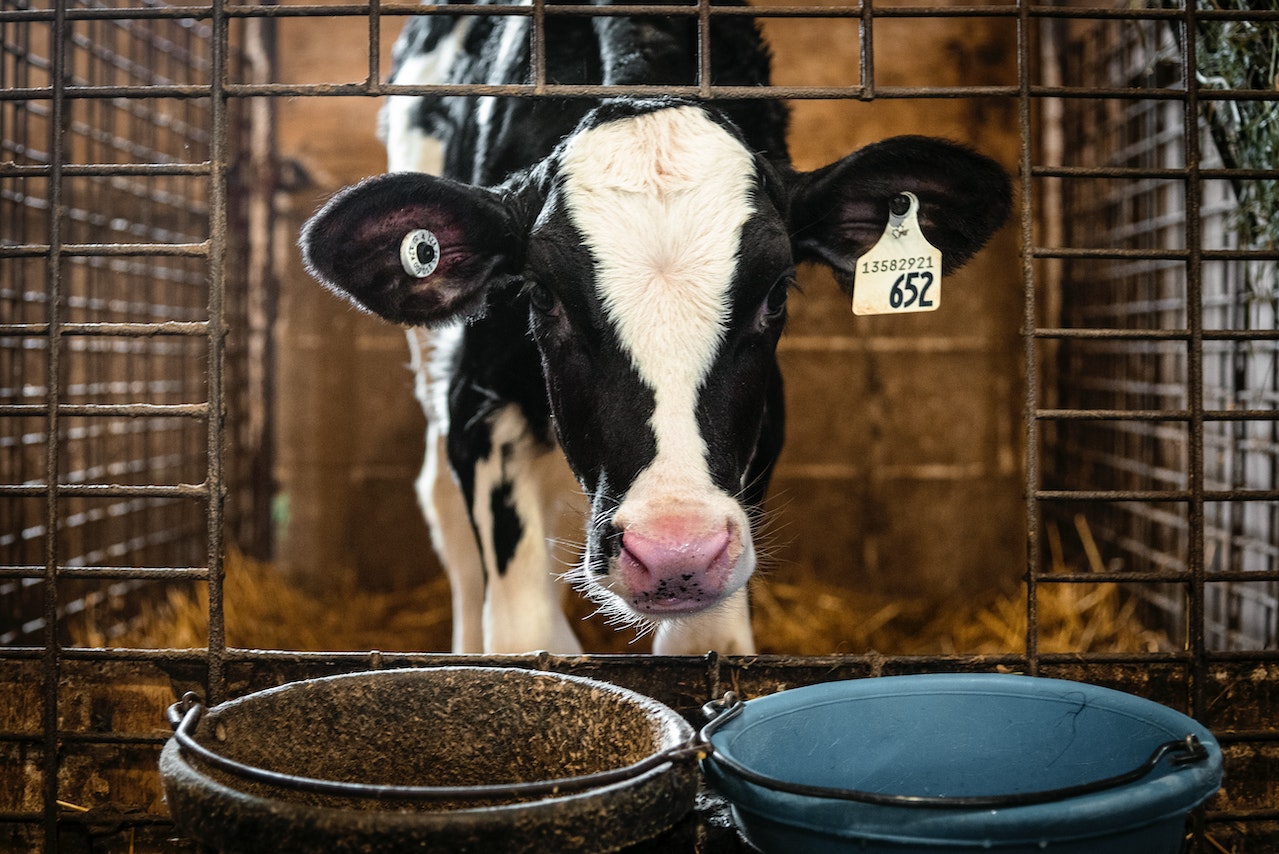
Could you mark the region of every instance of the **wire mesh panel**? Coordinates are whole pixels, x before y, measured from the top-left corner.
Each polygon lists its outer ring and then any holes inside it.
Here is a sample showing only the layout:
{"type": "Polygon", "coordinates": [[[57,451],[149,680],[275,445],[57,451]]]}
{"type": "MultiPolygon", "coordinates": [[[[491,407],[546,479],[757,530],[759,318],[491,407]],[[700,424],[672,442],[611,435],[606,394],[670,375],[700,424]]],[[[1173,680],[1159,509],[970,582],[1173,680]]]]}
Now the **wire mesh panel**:
{"type": "MultiPolygon", "coordinates": [[[[1206,102],[1188,144],[1182,99],[1070,102],[1062,130],[1074,166],[1106,171],[1106,177],[1069,187],[1065,237],[1069,244],[1128,257],[1070,259],[1062,287],[1062,324],[1073,329],[1126,330],[1106,340],[1067,340],[1058,354],[1063,406],[1081,410],[1109,410],[1122,415],[1063,426],[1056,447],[1058,484],[1075,488],[1185,494],[1192,486],[1198,453],[1202,453],[1203,514],[1205,641],[1210,649],[1268,649],[1277,644],[1276,506],[1264,497],[1275,489],[1275,307],[1275,234],[1265,197],[1274,179],[1252,177],[1275,163],[1270,125],[1276,106],[1270,101],[1206,102]],[[1192,318],[1188,256],[1197,239],[1201,255],[1197,273],[1200,307],[1192,318]],[[1197,152],[1199,180],[1187,183],[1187,155],[1197,152]],[[1194,436],[1194,408],[1202,406],[1202,437],[1194,436]],[[1202,337],[1187,344],[1192,319],[1202,337]],[[1192,229],[1190,203],[1199,210],[1192,229]]],[[[1096,25],[1072,42],[1063,60],[1063,77],[1085,85],[1185,91],[1185,75],[1179,31],[1165,21],[1145,20],[1118,26],[1096,25]]],[[[1199,526],[1186,502],[1117,501],[1078,517],[1098,543],[1099,569],[1176,574],[1190,572],[1191,533],[1199,526]]],[[[1266,50],[1265,24],[1245,20],[1201,23],[1194,34],[1201,78],[1210,88],[1248,89],[1248,73],[1273,81],[1276,61],[1266,50]],[[1234,79],[1206,71],[1214,65],[1229,74],[1233,58],[1234,79]]],[[[1187,632],[1186,600],[1158,586],[1138,590],[1169,619],[1174,638],[1187,632]]]]}
{"type": "MultiPolygon", "coordinates": [[[[834,125],[868,117],[927,133],[958,109],[978,131],[1015,140],[1019,216],[1004,245],[1020,242],[967,283],[1011,281],[999,314],[976,297],[954,297],[948,319],[901,336],[872,320],[849,335],[836,296],[798,305],[780,356],[806,397],[793,407],[795,450],[777,469],[793,518],[812,527],[794,551],[805,560],[890,578],[900,589],[940,587],[961,598],[968,578],[948,549],[978,527],[973,516],[997,517],[973,552],[1023,591],[1007,621],[1015,639],[998,651],[879,655],[861,647],[827,658],[642,660],[527,656],[511,663],[609,678],[688,711],[727,687],[752,694],[825,679],[926,671],[1007,669],[1114,685],[1185,710],[1209,724],[1227,748],[1227,789],[1191,827],[1194,851],[1269,851],[1279,844],[1279,730],[1277,417],[1274,189],[1279,180],[1273,145],[1258,155],[1244,143],[1251,129],[1273,127],[1275,71],[1227,64],[1221,44],[1273,40],[1277,10],[876,3],[729,7],[706,2],[619,10],[567,4],[464,5],[463,16],[503,15],[524,20],[533,59],[522,84],[394,88],[383,83],[390,40],[410,13],[460,14],[457,7],[115,3],[0,1],[0,697],[0,849],[175,850],[155,771],[165,705],[188,688],[214,702],[292,679],[359,669],[453,661],[411,654],[228,648],[224,625],[224,547],[232,541],[260,554],[269,548],[278,365],[291,383],[332,388],[331,363],[315,363],[338,334],[318,327],[290,339],[303,354],[277,354],[273,282],[297,214],[279,205],[275,108],[309,108],[338,118],[292,131],[290,146],[333,132],[332,159],[289,174],[303,214],[366,166],[351,152],[372,142],[376,98],[421,93],[548,99],[638,95],[788,100],[795,109],[794,134],[821,149],[834,125]],[[836,34],[838,57],[805,77],[780,66],[773,87],[723,87],[703,74],[671,86],[615,87],[550,79],[543,64],[549,40],[603,14],[681,15],[692,23],[705,70],[708,27],[727,16],[756,15],[777,45],[803,52],[815,33],[836,34]],[[1116,620],[1142,627],[1140,647],[1107,652],[1047,633],[1045,602],[1069,590],[1081,612],[1091,593],[1119,583],[1124,591],[1116,620]],[[166,595],[187,586],[200,591],[201,635],[146,650],[116,642],[149,589],[166,595]],[[858,418],[834,403],[830,364],[857,362],[858,418]],[[308,74],[278,65],[271,39],[315,55],[308,74]],[[888,62],[915,55],[926,34],[939,62],[888,62]],[[1023,405],[1024,460],[1012,420],[1023,405]],[[940,384],[971,389],[943,400],[940,384]]],[[[819,603],[795,601],[798,622],[819,603]]]]}
{"type": "Polygon", "coordinates": [[[202,566],[207,552],[207,480],[210,102],[208,98],[70,98],[64,92],[81,87],[167,87],[188,83],[207,85],[210,75],[209,27],[196,21],[82,20],[5,23],[5,87],[41,94],[2,102],[7,159],[2,178],[6,221],[3,271],[5,451],[2,474],[7,489],[25,495],[8,504],[2,544],[7,608],[0,639],[8,644],[42,638],[47,629],[46,596],[53,596],[64,633],[71,613],[112,624],[104,605],[145,581],[104,568],[202,566]],[[56,595],[50,593],[45,565],[97,571],[58,581],[56,595]]]}

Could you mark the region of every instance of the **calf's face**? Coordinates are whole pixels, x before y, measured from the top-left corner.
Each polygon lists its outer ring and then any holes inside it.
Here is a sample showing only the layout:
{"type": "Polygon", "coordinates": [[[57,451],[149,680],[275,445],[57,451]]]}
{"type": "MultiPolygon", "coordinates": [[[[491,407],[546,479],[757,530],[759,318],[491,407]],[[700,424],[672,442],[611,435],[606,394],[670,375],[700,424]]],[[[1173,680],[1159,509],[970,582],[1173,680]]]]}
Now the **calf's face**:
{"type": "Polygon", "coordinates": [[[920,224],[951,270],[978,249],[1008,214],[1008,178],[994,162],[949,143],[909,136],[876,144],[813,173],[799,173],[753,154],[723,117],[699,104],[629,103],[601,107],[543,162],[496,188],[479,188],[411,172],[378,177],[341,192],[308,223],[301,240],[309,268],[319,280],[384,318],[408,324],[434,324],[495,311],[527,311],[561,447],[591,501],[581,579],[588,593],[635,616],[657,618],[710,609],[743,585],[755,567],[748,479],[772,462],[757,460],[769,400],[777,400],[775,352],[796,261],[815,260],[831,265],[842,285],[851,289],[856,260],[881,236],[892,196],[908,190],[920,198],[920,224]],[[428,230],[438,243],[438,256],[418,268],[400,256],[405,235],[428,230]]]}

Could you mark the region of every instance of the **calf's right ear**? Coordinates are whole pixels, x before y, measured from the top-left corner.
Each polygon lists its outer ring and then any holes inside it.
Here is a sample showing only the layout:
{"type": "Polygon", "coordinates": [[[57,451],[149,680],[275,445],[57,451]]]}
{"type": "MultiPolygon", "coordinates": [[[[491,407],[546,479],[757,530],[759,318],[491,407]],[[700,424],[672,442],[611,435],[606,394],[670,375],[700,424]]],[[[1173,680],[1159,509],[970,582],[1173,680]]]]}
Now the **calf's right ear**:
{"type": "Polygon", "coordinates": [[[458,317],[470,317],[481,313],[488,290],[516,279],[522,268],[524,238],[509,207],[496,192],[429,175],[405,172],[379,176],[342,190],[305,224],[299,241],[307,268],[317,280],[361,307],[391,321],[411,325],[431,325],[458,317]],[[404,246],[409,235],[415,235],[416,243],[404,246]]]}

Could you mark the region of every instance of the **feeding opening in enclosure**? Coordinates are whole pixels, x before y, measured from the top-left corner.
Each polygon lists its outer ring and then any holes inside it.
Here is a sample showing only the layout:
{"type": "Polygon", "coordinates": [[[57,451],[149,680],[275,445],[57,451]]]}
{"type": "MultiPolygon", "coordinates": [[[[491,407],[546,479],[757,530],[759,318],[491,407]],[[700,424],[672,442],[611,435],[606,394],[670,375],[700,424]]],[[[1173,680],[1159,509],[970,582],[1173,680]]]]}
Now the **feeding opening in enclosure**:
{"type": "Polygon", "coordinates": [[[786,386],[786,439],[756,531],[760,564],[749,586],[757,656],[645,657],[651,638],[616,630],[566,587],[565,608],[588,656],[504,656],[503,663],[608,679],[688,712],[730,687],[747,696],[829,679],[947,670],[1019,672],[1106,684],[1173,706],[1209,726],[1225,750],[1226,786],[1191,823],[1192,851],[1267,851],[1279,843],[1279,330],[1279,144],[1279,8],[1240,3],[1121,5],[688,4],[667,6],[320,4],[172,6],[156,2],[0,0],[0,697],[0,848],[7,850],[177,850],[155,763],[169,733],[162,710],[189,689],[213,703],[305,676],[450,662],[451,595],[414,490],[427,444],[404,330],[352,309],[308,276],[296,246],[303,223],[337,190],[387,170],[378,114],[389,96],[446,96],[475,104],[512,98],[551,111],[603,97],[675,97],[723,103],[780,101],[790,109],[788,143],[795,170],[811,171],[886,137],[915,133],[958,141],[1001,164],[1015,184],[1011,219],[945,286],[937,312],[858,317],[828,268],[802,264],[776,354],[786,386]],[[389,85],[393,43],[414,13],[462,21],[517,20],[530,57],[519,84],[389,85]],[[690,79],[649,85],[604,85],[597,72],[563,81],[545,63],[557,40],[644,15],[689,21],[690,79]],[[727,86],[712,78],[711,29],[753,19],[773,52],[769,85],[727,86]]]}

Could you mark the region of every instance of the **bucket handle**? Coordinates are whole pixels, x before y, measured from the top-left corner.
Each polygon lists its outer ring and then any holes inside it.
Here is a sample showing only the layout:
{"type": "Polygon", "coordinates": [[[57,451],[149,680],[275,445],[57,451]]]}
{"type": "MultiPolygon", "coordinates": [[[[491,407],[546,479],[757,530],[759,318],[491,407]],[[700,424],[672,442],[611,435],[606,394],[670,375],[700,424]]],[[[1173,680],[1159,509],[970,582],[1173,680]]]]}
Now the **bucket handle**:
{"type": "Polygon", "coordinates": [[[705,754],[698,736],[686,743],[660,751],[624,767],[572,777],[541,781],[471,786],[424,786],[358,783],[298,776],[242,763],[211,750],[194,739],[193,732],[207,709],[196,694],[188,691],[180,701],[168,707],[166,717],[174,732],[173,737],[181,752],[195,756],[209,765],[240,778],[288,789],[327,795],[362,799],[423,801],[522,798],[570,793],[634,779],[657,767],[703,758],[705,754]]]}
{"type": "MultiPolygon", "coordinates": [[[[753,771],[721,752],[714,752],[714,767],[749,782],[772,790],[798,795],[860,802],[880,806],[972,809],[1013,807],[1044,803],[1101,791],[1136,782],[1149,774],[1165,756],[1172,754],[1171,762],[1178,766],[1201,762],[1208,758],[1208,750],[1192,732],[1183,738],[1165,742],[1157,746],[1148,759],[1130,771],[1091,782],[1048,790],[987,796],[953,797],[897,795],[803,784],[779,780],[753,771]]],[[[741,713],[746,703],[731,690],[722,701],[713,701],[703,706],[703,712],[710,720],[698,734],[697,739],[703,741],[708,755],[712,753],[710,739],[714,732],[741,713]]]]}

